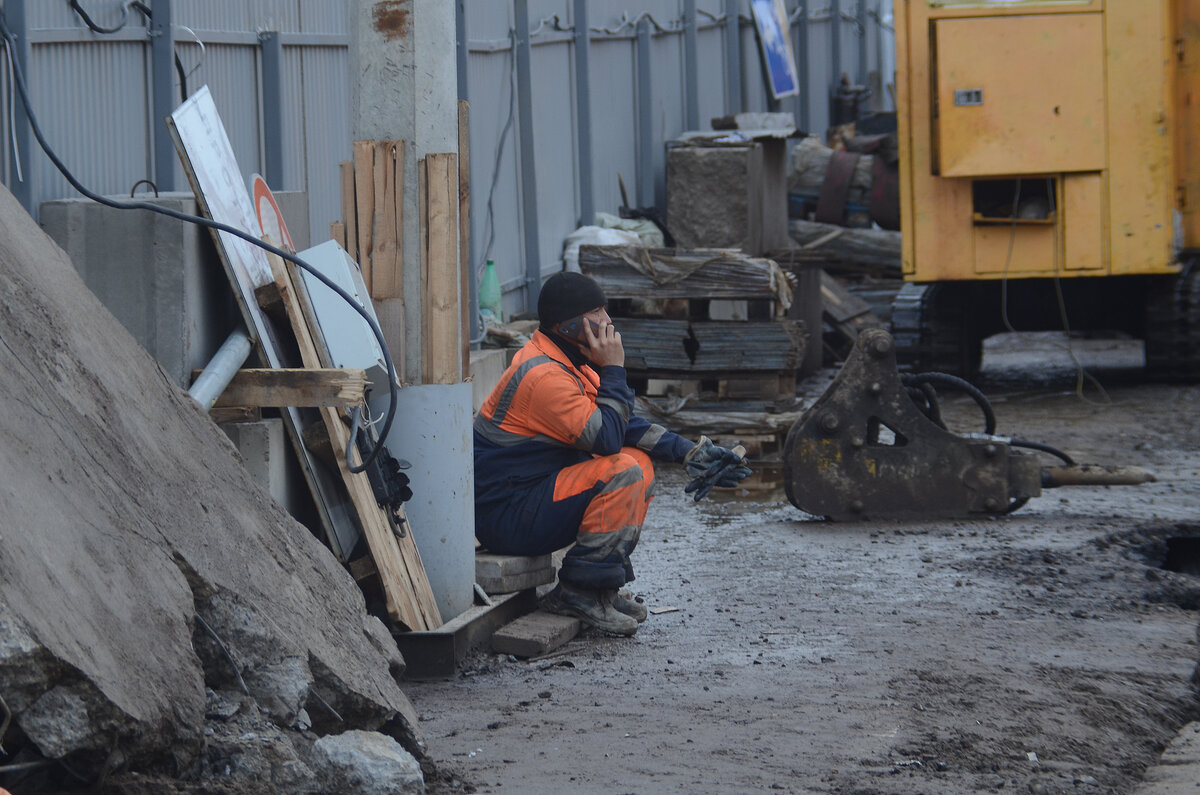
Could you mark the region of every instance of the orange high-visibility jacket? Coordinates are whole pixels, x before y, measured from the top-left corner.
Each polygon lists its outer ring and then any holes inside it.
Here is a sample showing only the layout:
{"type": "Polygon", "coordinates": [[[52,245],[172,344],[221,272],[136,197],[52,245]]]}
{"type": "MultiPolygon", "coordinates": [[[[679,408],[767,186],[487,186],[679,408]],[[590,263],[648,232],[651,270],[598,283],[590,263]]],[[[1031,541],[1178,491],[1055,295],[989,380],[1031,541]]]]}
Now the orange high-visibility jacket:
{"type": "Polygon", "coordinates": [[[578,351],[569,352],[539,330],[517,355],[483,405],[474,423],[475,486],[477,503],[484,504],[507,498],[514,490],[531,487],[563,469],[597,455],[614,455],[624,446],[637,447],[659,460],[681,462],[694,443],[632,414],[634,394],[627,384],[624,366],[606,366],[595,370],[578,351]]]}

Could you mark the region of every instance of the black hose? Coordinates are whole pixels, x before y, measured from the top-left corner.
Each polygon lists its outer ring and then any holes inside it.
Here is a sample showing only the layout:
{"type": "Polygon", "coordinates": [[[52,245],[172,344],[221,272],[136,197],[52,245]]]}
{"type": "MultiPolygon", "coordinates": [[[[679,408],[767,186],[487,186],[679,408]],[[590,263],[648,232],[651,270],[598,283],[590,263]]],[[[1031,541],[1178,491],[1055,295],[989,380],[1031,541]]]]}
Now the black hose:
{"type": "Polygon", "coordinates": [[[118,24],[110,28],[103,27],[94,22],[88,14],[82,7],[77,0],[68,0],[70,7],[77,13],[88,28],[94,32],[100,34],[110,34],[118,32],[125,27],[128,19],[129,3],[122,4],[122,18],[118,24]]]}
{"type": "MultiPolygon", "coordinates": [[[[347,459],[348,469],[354,473],[362,472],[381,452],[395,416],[398,402],[396,382],[397,374],[382,331],[374,317],[348,293],[332,280],[296,256],[266,242],[239,228],[214,220],[191,215],[145,202],[123,202],[96,194],[80,183],[49,145],[36,119],[28,93],[19,59],[12,58],[13,76],[35,138],[46,155],[72,186],[82,195],[100,204],[116,209],[127,210],[142,209],[204,227],[229,233],[280,257],[310,273],[337,294],[359,313],[367,323],[378,342],[387,368],[390,402],[376,445],[357,468],[347,459]]],[[[15,40],[7,25],[6,17],[0,11],[0,33],[5,43],[15,51],[15,40]]]]}
{"type": "Polygon", "coordinates": [[[1008,440],[1011,446],[1028,448],[1048,453],[1059,458],[1068,466],[1075,466],[1076,462],[1068,455],[1064,452],[1047,444],[1019,439],[1013,438],[1008,440]]]}
{"type": "Polygon", "coordinates": [[[994,411],[990,403],[980,390],[964,379],[950,374],[937,372],[901,375],[901,382],[907,387],[915,387],[925,383],[959,390],[969,395],[980,408],[985,418],[985,426],[984,433],[990,435],[995,433],[996,421],[994,411]]]}

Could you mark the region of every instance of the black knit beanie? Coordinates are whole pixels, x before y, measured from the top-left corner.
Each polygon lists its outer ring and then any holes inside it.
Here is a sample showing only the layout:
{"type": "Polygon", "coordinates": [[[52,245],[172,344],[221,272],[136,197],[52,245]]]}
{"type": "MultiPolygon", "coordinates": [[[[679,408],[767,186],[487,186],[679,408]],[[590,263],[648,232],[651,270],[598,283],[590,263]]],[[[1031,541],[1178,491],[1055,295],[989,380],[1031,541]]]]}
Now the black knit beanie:
{"type": "Polygon", "coordinates": [[[607,300],[601,288],[592,278],[577,272],[560,272],[551,276],[545,283],[540,292],[537,305],[539,322],[543,329],[547,329],[560,322],[606,305],[607,300]]]}

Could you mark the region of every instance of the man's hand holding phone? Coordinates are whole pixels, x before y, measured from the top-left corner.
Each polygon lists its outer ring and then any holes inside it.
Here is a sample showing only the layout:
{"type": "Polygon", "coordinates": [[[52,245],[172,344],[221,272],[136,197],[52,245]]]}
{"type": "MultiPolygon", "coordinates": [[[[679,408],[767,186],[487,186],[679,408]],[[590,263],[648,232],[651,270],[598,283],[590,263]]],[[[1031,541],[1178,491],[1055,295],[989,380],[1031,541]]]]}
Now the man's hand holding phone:
{"type": "Polygon", "coordinates": [[[624,366],[625,356],[620,334],[612,323],[606,320],[596,323],[585,316],[580,339],[583,344],[584,352],[590,361],[598,367],[614,365],[619,366],[624,366]]]}

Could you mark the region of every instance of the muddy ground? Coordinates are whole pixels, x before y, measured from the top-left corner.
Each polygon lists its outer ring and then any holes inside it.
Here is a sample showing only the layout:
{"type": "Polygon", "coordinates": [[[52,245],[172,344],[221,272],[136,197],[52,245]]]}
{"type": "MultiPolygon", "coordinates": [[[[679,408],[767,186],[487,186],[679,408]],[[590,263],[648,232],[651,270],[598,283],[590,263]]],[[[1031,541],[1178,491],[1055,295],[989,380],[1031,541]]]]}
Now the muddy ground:
{"type": "MultiPolygon", "coordinates": [[[[665,471],[637,553],[635,589],[651,608],[679,608],[652,616],[630,640],[585,634],[546,659],[526,661],[483,652],[468,659],[457,678],[405,685],[442,775],[429,783],[432,792],[595,793],[960,793],[984,791],[1130,793],[1180,726],[1197,717],[1197,610],[1200,600],[1200,426],[1196,418],[1200,387],[1145,383],[1135,366],[1141,355],[1136,343],[1078,339],[1072,346],[1104,390],[1086,378],[1078,391],[1076,369],[1054,336],[989,340],[981,385],[996,407],[998,432],[1053,444],[1084,462],[1138,465],[1156,472],[1158,482],[1137,487],[1083,487],[1050,491],[1003,519],[898,523],[828,523],[798,512],[776,490],[690,504],[679,471],[665,471]]],[[[977,431],[982,423],[971,401],[947,396],[944,411],[952,430],[977,431]]],[[[829,379],[827,372],[800,386],[809,401],[829,379]]]]}

